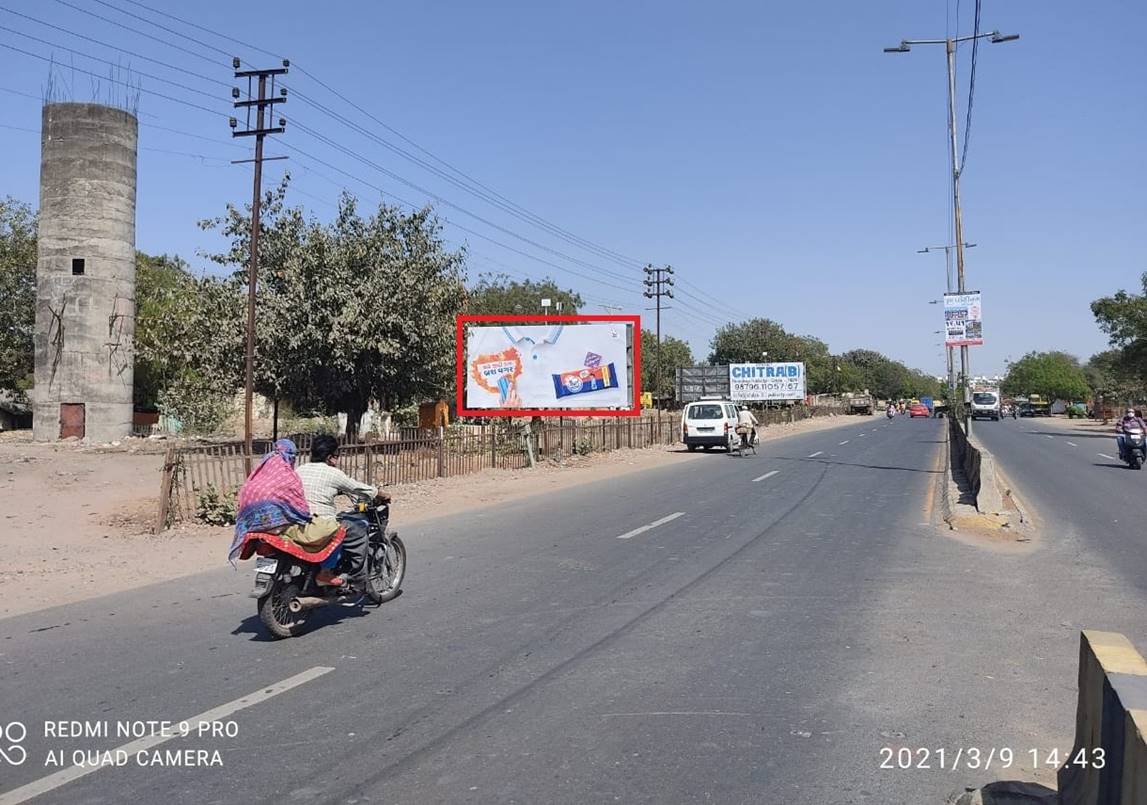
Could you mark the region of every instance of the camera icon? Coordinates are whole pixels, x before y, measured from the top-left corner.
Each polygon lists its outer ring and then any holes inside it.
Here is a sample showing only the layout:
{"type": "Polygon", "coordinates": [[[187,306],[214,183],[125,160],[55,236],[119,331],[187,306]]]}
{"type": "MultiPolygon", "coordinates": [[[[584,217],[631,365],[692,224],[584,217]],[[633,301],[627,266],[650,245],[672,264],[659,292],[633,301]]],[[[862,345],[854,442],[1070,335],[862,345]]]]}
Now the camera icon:
{"type": "Polygon", "coordinates": [[[22,722],[14,721],[6,724],[0,723],[0,759],[10,765],[19,767],[27,760],[27,750],[21,745],[27,736],[26,726],[22,722]]]}

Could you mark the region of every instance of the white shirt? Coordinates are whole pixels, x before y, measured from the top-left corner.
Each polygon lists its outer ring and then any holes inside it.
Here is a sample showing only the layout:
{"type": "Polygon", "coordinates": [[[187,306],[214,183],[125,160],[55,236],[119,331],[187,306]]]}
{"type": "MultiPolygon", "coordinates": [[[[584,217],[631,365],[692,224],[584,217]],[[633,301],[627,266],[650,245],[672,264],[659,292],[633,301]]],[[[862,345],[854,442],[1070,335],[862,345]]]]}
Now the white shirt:
{"type": "Polygon", "coordinates": [[[741,425],[755,426],[759,424],[752,412],[748,410],[738,410],[738,424],[741,425]]]}
{"type": "Polygon", "coordinates": [[[340,495],[356,498],[371,499],[377,495],[377,488],[353,480],[341,470],[324,462],[309,462],[299,466],[297,472],[302,480],[304,495],[312,514],[322,516],[334,516],[337,512],[334,499],[340,495]]]}

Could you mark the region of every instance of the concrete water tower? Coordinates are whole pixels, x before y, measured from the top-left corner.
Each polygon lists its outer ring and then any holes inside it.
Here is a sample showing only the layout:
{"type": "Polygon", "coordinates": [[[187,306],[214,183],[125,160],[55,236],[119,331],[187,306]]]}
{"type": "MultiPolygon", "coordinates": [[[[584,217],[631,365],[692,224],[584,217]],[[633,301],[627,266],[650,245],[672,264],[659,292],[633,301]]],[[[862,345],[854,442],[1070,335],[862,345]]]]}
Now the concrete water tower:
{"type": "Polygon", "coordinates": [[[42,112],[42,148],[39,209],[33,428],[35,440],[52,440],[74,436],[95,441],[108,441],[129,436],[132,427],[135,306],[135,219],[138,129],[136,116],[124,110],[95,103],[47,103],[42,112]]]}

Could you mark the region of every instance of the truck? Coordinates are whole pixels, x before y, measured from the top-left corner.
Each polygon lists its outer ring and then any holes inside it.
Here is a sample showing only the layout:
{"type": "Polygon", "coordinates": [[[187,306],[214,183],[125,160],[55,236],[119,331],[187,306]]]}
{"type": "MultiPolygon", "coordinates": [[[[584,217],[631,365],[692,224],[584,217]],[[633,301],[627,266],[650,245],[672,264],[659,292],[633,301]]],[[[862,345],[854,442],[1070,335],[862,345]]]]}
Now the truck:
{"type": "Polygon", "coordinates": [[[866,392],[864,393],[850,395],[848,402],[847,411],[851,414],[872,415],[874,412],[874,405],[872,396],[866,392]]]}
{"type": "Polygon", "coordinates": [[[987,418],[998,422],[1001,417],[1001,397],[998,388],[978,388],[973,392],[971,401],[969,414],[972,419],[987,418]]]}
{"type": "Polygon", "coordinates": [[[1041,416],[1051,416],[1051,401],[1041,395],[1035,394],[1031,394],[1028,399],[1028,403],[1030,408],[1032,417],[1041,416]]]}

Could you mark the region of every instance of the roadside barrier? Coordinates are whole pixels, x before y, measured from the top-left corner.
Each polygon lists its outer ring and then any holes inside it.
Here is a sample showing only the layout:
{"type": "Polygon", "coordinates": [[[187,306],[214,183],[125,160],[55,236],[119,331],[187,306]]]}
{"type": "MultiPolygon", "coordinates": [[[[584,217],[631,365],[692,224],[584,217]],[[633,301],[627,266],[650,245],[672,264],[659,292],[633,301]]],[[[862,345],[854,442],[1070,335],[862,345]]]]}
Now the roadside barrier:
{"type": "Polygon", "coordinates": [[[997,513],[1003,510],[1003,501],[997,480],[994,460],[990,453],[973,436],[969,437],[957,417],[950,417],[948,421],[949,425],[949,438],[952,460],[950,472],[957,466],[962,470],[966,482],[974,498],[977,510],[982,513],[997,513]]]}
{"type": "Polygon", "coordinates": [[[1065,764],[1057,773],[1061,805],[1139,805],[1147,802],[1147,662],[1125,636],[1117,633],[1086,630],[1081,632],[1075,744],[1065,764]]]}

